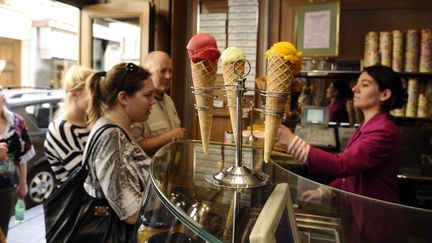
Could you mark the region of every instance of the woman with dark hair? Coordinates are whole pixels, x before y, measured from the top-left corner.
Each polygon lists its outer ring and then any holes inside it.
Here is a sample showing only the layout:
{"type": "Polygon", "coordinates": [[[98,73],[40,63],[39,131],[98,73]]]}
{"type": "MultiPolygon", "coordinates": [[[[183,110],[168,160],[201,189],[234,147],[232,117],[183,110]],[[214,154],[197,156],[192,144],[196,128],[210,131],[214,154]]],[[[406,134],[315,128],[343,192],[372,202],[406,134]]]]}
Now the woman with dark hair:
{"type": "MultiPolygon", "coordinates": [[[[344,151],[338,154],[329,153],[309,145],[285,127],[281,126],[277,134],[280,143],[288,146],[288,153],[307,164],[311,173],[322,173],[337,179],[329,185],[337,188],[362,195],[392,202],[399,202],[397,191],[397,174],[399,170],[401,142],[399,129],[390,116],[388,111],[402,106],[402,83],[400,77],[390,68],[383,66],[372,66],[365,69],[361,74],[356,84],[352,89],[354,96],[354,106],[362,111],[365,118],[363,122],[353,135],[344,151]],[[361,180],[361,178],[371,174],[375,174],[367,180],[361,180]]],[[[312,194],[305,194],[302,198],[307,201],[309,197],[320,196],[323,192],[317,191],[312,194]]]]}
{"type": "MultiPolygon", "coordinates": [[[[154,88],[148,71],[132,63],[122,63],[114,66],[109,72],[99,72],[92,75],[87,85],[90,95],[90,102],[88,110],[88,119],[92,128],[83,155],[83,161],[87,163],[89,170],[84,186],[85,190],[91,197],[106,200],[109,206],[122,222],[126,223],[129,230],[136,223],[141,202],[148,179],[151,159],[142,150],[137,142],[132,139],[130,125],[135,122],[141,122],[147,120],[154,102],[153,97],[154,88]]],[[[74,242],[83,239],[95,239],[91,232],[85,231],[79,232],[74,242]]],[[[131,234],[125,242],[129,242],[137,232],[127,231],[131,234]]],[[[99,238],[100,242],[105,240],[99,238]]]]}
{"type": "Polygon", "coordinates": [[[349,83],[345,80],[332,80],[329,86],[326,90],[326,96],[330,101],[328,106],[329,112],[329,121],[334,122],[342,123],[343,122],[349,122],[349,118],[348,113],[346,106],[346,100],[352,98],[352,91],[350,90],[349,83]]]}
{"type": "MultiPolygon", "coordinates": [[[[297,159],[307,164],[311,173],[321,173],[337,179],[330,183],[331,187],[373,198],[395,203],[399,203],[397,174],[400,166],[401,138],[399,129],[390,116],[389,111],[402,106],[402,98],[403,92],[401,79],[391,68],[384,66],[369,66],[361,74],[352,90],[354,94],[353,100],[354,106],[362,111],[364,119],[359,128],[355,131],[343,152],[336,154],[329,153],[309,145],[285,127],[281,126],[278,131],[277,135],[279,142],[287,146],[287,152],[297,159]]],[[[363,205],[358,202],[348,202],[353,212],[358,229],[363,235],[370,240],[380,242],[396,242],[392,237],[402,236],[397,234],[390,235],[378,230],[386,227],[385,221],[375,222],[366,216],[370,216],[371,211],[377,212],[363,205]]],[[[303,202],[310,202],[332,197],[333,195],[330,187],[322,186],[314,190],[310,190],[303,193],[299,199],[303,202]]],[[[390,213],[396,221],[404,217],[399,212],[390,213]]],[[[403,229],[397,233],[403,234],[403,229]]],[[[374,218],[381,218],[375,214],[374,218]]]]}

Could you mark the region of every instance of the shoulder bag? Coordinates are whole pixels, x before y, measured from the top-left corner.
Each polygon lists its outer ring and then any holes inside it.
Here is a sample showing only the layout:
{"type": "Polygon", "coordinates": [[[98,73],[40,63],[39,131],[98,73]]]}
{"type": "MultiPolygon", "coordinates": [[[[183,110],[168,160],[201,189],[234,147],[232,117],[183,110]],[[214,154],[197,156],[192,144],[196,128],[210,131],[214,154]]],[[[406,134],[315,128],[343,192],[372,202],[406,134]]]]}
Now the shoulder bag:
{"type": "MultiPolygon", "coordinates": [[[[136,230],[134,225],[130,225],[120,220],[118,216],[113,210],[106,199],[94,198],[87,194],[83,186],[88,173],[87,165],[89,160],[85,158],[83,165],[77,168],[71,173],[69,177],[44,203],[46,234],[46,239],[48,243],[53,242],[72,242],[77,242],[81,243],[86,242],[136,242],[136,230]]],[[[92,151],[95,143],[103,132],[110,127],[119,127],[112,124],[108,124],[99,128],[92,137],[89,142],[89,149],[87,155],[92,151]]]]}

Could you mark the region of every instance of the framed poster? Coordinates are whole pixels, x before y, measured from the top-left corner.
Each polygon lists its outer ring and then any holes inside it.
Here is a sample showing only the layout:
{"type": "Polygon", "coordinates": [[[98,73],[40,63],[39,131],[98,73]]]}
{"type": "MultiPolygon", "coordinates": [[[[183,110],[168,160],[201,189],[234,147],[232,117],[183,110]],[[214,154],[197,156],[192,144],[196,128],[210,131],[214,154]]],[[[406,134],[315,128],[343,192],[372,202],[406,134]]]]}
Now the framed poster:
{"type": "Polygon", "coordinates": [[[296,47],[302,52],[304,57],[333,57],[338,56],[339,28],[340,8],[340,2],[330,2],[326,3],[302,5],[296,7],[295,26],[295,33],[296,47]]]}

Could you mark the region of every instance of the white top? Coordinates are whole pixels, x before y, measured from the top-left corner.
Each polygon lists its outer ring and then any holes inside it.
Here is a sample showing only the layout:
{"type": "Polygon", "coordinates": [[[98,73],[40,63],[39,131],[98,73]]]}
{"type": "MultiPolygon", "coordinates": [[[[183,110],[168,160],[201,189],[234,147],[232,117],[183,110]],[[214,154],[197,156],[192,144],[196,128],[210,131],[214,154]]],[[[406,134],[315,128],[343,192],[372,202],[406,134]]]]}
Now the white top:
{"type": "MultiPolygon", "coordinates": [[[[88,155],[89,143],[85,149],[83,159],[84,160],[88,157],[88,162],[89,173],[84,185],[85,190],[90,196],[98,198],[105,198],[122,221],[138,211],[143,198],[144,190],[148,181],[151,158],[145,154],[134,140],[130,140],[125,133],[118,127],[112,127],[103,131],[98,139],[94,143],[93,149],[88,155]]],[[[93,127],[88,141],[90,143],[95,131],[102,126],[106,124],[113,124],[113,122],[105,117],[101,117],[93,127]]]]}
{"type": "Polygon", "coordinates": [[[72,171],[79,165],[81,164],[83,151],[89,134],[89,128],[75,125],[68,121],[60,119],[57,119],[50,123],[44,144],[47,158],[56,177],[60,182],[64,182],[72,171]]]}

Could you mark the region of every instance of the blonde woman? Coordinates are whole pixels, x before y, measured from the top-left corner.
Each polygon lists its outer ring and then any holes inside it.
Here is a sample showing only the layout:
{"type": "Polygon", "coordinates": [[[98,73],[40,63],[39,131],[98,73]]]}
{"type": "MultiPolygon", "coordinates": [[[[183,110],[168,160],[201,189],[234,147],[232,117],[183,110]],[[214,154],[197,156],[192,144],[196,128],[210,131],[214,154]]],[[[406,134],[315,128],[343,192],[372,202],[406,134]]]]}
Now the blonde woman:
{"type": "Polygon", "coordinates": [[[89,101],[87,92],[85,88],[88,77],[94,73],[91,69],[80,66],[72,66],[66,73],[63,81],[63,85],[65,93],[65,98],[64,107],[55,120],[50,123],[44,145],[46,150],[46,154],[49,162],[59,184],[65,181],[69,175],[77,166],[81,164],[83,151],[90,131],[87,127],[87,118],[86,111],[89,101]]]}
{"type": "Polygon", "coordinates": [[[26,123],[21,116],[7,109],[6,106],[7,102],[3,92],[3,88],[0,84],[0,227],[6,237],[7,236],[8,230],[8,225],[11,215],[12,214],[16,196],[22,199],[28,194],[27,180],[27,162],[35,155],[35,151],[30,139],[26,123]]]}

